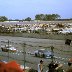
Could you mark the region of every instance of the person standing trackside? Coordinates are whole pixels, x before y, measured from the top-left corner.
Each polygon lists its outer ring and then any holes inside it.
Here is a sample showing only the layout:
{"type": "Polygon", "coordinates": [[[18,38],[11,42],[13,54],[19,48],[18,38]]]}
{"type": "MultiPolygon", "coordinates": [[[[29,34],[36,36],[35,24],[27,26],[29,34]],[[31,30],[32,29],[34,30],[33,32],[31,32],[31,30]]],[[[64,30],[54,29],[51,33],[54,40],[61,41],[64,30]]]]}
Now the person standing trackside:
{"type": "Polygon", "coordinates": [[[43,60],[40,60],[40,63],[38,65],[38,72],[43,72],[43,60]]]}

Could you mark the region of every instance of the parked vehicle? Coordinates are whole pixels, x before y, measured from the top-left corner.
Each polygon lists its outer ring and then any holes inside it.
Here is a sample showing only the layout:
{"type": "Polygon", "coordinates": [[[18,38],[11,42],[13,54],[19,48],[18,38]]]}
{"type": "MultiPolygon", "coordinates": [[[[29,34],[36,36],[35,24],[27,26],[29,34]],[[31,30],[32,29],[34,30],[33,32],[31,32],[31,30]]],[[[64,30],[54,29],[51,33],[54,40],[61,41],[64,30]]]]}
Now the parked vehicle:
{"type": "Polygon", "coordinates": [[[36,50],[34,53],[36,57],[40,57],[47,58],[51,58],[52,54],[50,51],[43,49],[39,49],[41,50],[36,50]]]}

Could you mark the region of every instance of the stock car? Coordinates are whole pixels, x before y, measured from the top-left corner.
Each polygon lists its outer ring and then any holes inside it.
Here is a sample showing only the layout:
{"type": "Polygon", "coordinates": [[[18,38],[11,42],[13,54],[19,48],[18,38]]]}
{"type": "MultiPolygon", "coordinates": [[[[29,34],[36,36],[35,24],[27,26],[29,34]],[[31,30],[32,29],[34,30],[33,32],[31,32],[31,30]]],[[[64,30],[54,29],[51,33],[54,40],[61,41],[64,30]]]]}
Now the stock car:
{"type": "Polygon", "coordinates": [[[16,52],[17,51],[16,48],[11,45],[7,46],[9,45],[4,45],[6,46],[1,46],[1,50],[4,52],[10,52],[8,51],[12,52],[16,52]]]}
{"type": "Polygon", "coordinates": [[[34,53],[36,57],[48,58],[51,58],[52,54],[54,56],[50,51],[43,49],[39,49],[41,50],[36,50],[34,53]]]}

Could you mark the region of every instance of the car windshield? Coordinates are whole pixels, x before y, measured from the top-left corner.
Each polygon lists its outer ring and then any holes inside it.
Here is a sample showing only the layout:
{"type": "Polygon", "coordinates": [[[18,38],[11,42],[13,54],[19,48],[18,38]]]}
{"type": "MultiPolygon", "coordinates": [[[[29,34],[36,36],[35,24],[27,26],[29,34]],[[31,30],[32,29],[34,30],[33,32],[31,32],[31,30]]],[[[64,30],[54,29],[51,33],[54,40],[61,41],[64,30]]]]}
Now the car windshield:
{"type": "Polygon", "coordinates": [[[52,53],[50,51],[44,50],[39,50],[39,52],[48,53],[52,53]]]}
{"type": "Polygon", "coordinates": [[[46,50],[45,49],[44,54],[52,55],[51,54],[51,52],[46,50]]]}

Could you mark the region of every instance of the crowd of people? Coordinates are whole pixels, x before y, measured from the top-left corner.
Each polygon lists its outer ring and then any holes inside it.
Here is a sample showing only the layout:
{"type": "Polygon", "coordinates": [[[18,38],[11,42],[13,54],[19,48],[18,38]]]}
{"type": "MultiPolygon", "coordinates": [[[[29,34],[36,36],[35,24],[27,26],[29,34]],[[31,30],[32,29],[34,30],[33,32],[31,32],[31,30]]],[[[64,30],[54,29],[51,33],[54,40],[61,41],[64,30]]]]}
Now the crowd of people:
{"type": "MultiPolygon", "coordinates": [[[[7,63],[1,62],[0,63],[0,72],[26,72],[24,68],[23,70],[19,67],[21,66],[14,61],[12,61],[7,63]]],[[[52,61],[50,61],[52,62],[48,64],[48,70],[46,72],[72,72],[72,59],[69,59],[68,64],[68,69],[66,70],[67,71],[63,70],[63,64],[60,64],[56,62],[52,61]]],[[[27,72],[44,72],[43,69],[44,71],[44,64],[43,66],[44,62],[45,61],[41,60],[40,61],[38,65],[38,70],[31,69],[27,72]]]]}
{"type": "MultiPolygon", "coordinates": [[[[48,70],[45,72],[72,72],[72,65],[71,67],[72,63],[72,59],[69,59],[68,64],[68,69],[65,71],[63,68],[63,64],[58,64],[57,62],[53,62],[53,60],[48,66],[48,70]]],[[[40,63],[38,65],[38,72],[44,72],[43,69],[43,60],[40,60],[40,63]]]]}

